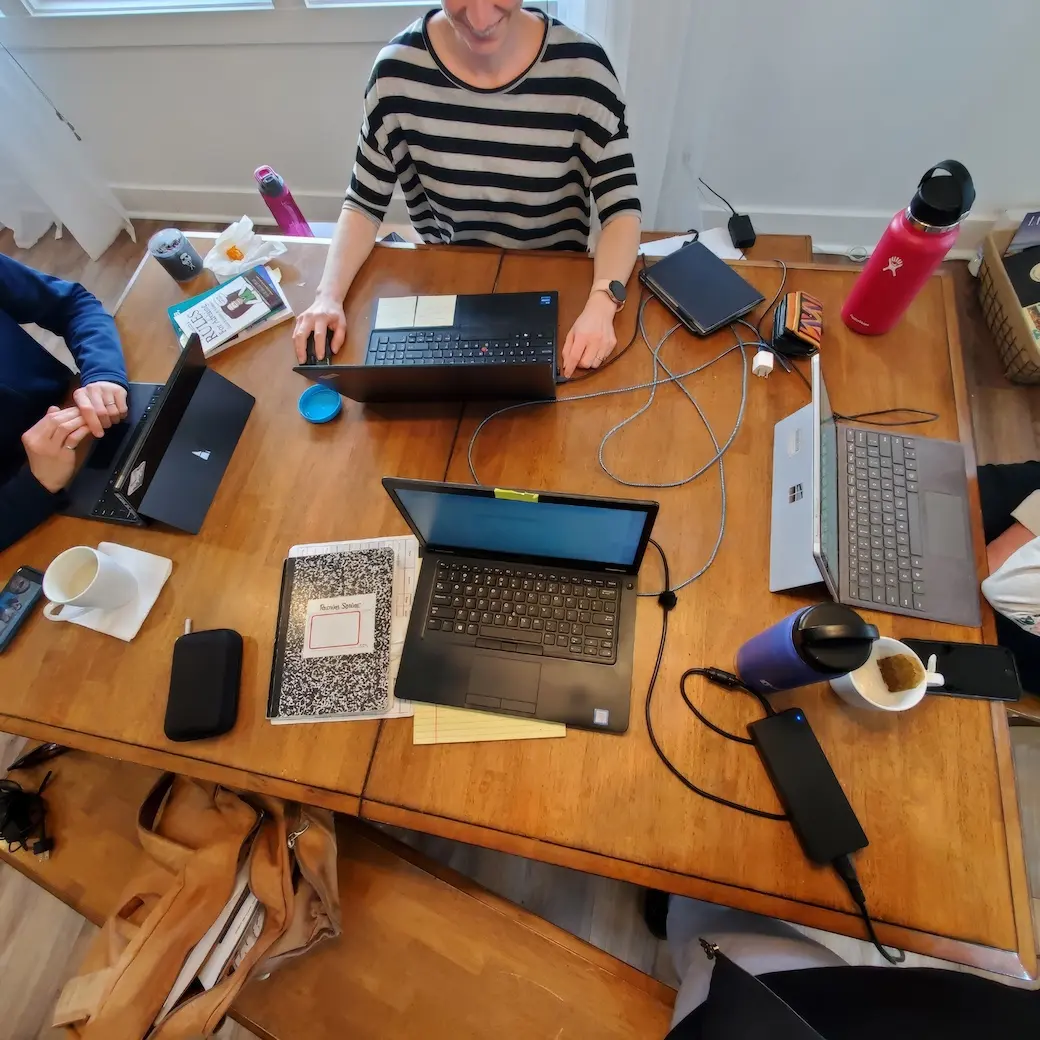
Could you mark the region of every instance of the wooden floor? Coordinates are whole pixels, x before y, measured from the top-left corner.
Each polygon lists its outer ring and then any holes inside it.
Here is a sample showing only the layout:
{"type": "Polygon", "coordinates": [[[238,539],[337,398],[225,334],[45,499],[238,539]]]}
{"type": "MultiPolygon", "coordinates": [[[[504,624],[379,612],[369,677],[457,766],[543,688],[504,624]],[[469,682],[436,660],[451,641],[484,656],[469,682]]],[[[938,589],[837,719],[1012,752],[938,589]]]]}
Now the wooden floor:
{"type": "MultiPolygon", "coordinates": [[[[666,948],[649,936],[641,919],[639,890],[631,885],[425,835],[394,830],[404,840],[496,892],[670,984],[677,984],[666,948]]],[[[0,1040],[57,1040],[59,1033],[47,1027],[54,998],[93,934],[93,926],[10,868],[0,865],[0,1040]]],[[[963,263],[950,263],[957,285],[958,306],[980,463],[1040,459],[1040,388],[1015,387],[1005,381],[978,304],[974,284],[963,263]]],[[[141,258],[147,238],[162,225],[153,221],[136,221],[137,244],[122,236],[100,261],[91,262],[72,239],[46,239],[27,252],[14,247],[10,231],[0,231],[0,250],[38,269],[82,282],[112,308],[141,258]]],[[[1040,896],[1040,728],[1016,727],[1012,730],[1032,892],[1040,896]]],[[[827,933],[809,932],[851,963],[882,964],[880,956],[867,943],[827,933]]],[[[17,753],[21,740],[0,735],[0,776],[17,753]]],[[[247,1040],[249,1034],[230,1023],[220,1037],[247,1040]]],[[[937,965],[941,962],[910,954],[907,965],[937,965]]],[[[221,230],[214,225],[184,225],[200,230],[221,230]]],[[[40,336],[53,348],[53,337],[40,336]]]]}

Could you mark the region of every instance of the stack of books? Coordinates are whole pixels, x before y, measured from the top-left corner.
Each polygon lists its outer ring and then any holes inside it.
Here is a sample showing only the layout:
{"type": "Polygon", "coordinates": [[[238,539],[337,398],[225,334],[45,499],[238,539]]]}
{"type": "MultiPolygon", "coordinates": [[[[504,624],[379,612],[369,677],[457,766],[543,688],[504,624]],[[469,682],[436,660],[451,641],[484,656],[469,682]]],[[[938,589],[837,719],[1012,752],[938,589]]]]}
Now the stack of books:
{"type": "Polygon", "coordinates": [[[209,358],[222,351],[290,318],[294,314],[276,276],[268,267],[261,265],[167,309],[175,334],[183,345],[191,334],[199,335],[205,355],[209,358]]]}

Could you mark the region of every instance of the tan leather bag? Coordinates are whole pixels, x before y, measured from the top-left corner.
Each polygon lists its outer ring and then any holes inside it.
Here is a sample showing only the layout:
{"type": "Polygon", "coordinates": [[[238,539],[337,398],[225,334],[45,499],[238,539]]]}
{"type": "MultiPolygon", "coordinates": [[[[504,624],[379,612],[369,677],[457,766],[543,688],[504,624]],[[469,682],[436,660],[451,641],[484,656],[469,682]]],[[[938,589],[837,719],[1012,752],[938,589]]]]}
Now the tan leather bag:
{"type": "Polygon", "coordinates": [[[287,959],[301,954],[322,939],[340,934],[340,914],[336,865],[336,836],[331,812],[263,796],[245,795],[187,778],[164,773],[141,807],[138,823],[139,841],[151,859],[124,891],[118,910],[110,917],[92,945],[78,975],[68,983],[58,1004],[54,1024],[67,1026],[71,1035],[87,1040],[180,1040],[213,1033],[248,978],[267,974],[287,959]],[[152,1027],[190,951],[211,926],[230,897],[242,853],[249,855],[249,885],[266,910],[261,934],[236,971],[205,992],[186,998],[156,1027],[152,1027]]]}

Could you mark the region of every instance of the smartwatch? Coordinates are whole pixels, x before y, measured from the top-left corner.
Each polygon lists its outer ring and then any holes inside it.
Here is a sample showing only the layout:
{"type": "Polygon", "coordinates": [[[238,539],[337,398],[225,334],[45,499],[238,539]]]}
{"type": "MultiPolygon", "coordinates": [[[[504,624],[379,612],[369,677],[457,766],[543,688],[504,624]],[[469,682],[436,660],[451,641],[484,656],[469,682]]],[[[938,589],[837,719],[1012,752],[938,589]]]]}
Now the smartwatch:
{"type": "Polygon", "coordinates": [[[592,287],[591,293],[600,292],[604,292],[612,301],[618,311],[622,310],[626,304],[627,294],[625,284],[617,280],[603,280],[595,283],[592,287]]]}

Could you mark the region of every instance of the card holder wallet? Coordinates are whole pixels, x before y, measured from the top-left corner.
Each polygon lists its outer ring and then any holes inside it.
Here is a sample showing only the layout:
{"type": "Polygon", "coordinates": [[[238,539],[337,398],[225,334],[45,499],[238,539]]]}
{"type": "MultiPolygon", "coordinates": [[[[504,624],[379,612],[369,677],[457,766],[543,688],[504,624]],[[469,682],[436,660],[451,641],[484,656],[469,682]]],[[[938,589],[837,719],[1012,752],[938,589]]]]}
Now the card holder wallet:
{"type": "Polygon", "coordinates": [[[186,741],[218,736],[229,731],[236,722],[242,663],[243,640],[239,633],[229,629],[190,632],[178,638],[174,646],[172,670],[164,727],[167,738],[173,741],[186,741]]]}
{"type": "Polygon", "coordinates": [[[822,318],[823,306],[819,300],[805,292],[797,291],[786,294],[774,312],[772,344],[775,350],[787,357],[805,357],[817,353],[821,346],[823,325],[822,318]]]}

